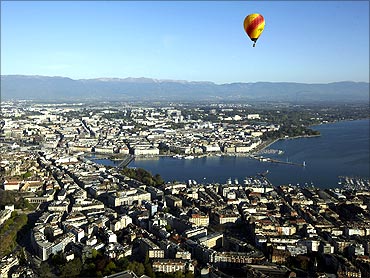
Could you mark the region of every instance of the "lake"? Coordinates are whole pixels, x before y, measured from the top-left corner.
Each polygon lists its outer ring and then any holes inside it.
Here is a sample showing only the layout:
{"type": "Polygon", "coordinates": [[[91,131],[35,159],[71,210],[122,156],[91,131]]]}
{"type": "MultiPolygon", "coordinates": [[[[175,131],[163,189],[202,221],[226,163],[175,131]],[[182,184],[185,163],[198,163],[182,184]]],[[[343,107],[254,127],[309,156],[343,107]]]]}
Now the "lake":
{"type": "MultiPolygon", "coordinates": [[[[282,150],[283,154],[264,154],[263,156],[279,160],[284,162],[305,163],[305,167],[294,165],[263,162],[249,157],[219,156],[196,158],[191,160],[162,157],[146,159],[136,159],[130,163],[129,167],[143,168],[154,174],[160,174],[165,181],[183,181],[194,180],[200,183],[208,183],[212,182],[225,183],[230,177],[233,182],[236,178],[241,184],[244,178],[268,171],[267,177],[274,185],[291,184],[308,185],[312,184],[318,187],[327,188],[338,186],[339,176],[345,176],[369,178],[370,174],[369,149],[369,119],[364,120],[348,121],[319,125],[312,128],[321,132],[321,137],[289,139],[277,141],[265,150],[282,150]]],[[[107,165],[115,165],[113,161],[100,159],[94,161],[107,165]]]]}

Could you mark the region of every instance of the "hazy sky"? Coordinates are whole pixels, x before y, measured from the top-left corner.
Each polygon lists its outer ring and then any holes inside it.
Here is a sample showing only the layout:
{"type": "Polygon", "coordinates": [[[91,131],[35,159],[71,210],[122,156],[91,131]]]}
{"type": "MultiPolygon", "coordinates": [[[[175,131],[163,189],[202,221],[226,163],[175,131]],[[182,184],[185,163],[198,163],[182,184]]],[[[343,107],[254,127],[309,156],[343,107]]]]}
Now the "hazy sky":
{"type": "Polygon", "coordinates": [[[369,81],[369,1],[363,1],[167,1],[108,1],[60,2],[54,1],[22,2],[1,1],[1,74],[15,74],[63,76],[75,79],[105,77],[142,77],[196,81],[211,81],[217,83],[270,81],[317,83],[341,81],[369,81]],[[244,18],[251,13],[260,13],[265,17],[266,26],[255,48],[243,29],[244,18]]]}

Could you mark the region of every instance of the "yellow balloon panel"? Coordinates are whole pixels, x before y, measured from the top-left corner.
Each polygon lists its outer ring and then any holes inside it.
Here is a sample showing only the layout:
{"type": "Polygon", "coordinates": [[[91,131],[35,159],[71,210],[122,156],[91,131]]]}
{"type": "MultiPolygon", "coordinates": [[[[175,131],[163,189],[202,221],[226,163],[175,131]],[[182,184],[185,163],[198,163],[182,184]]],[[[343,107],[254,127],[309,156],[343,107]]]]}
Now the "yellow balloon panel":
{"type": "Polygon", "coordinates": [[[244,21],[244,29],[251,40],[256,41],[264,30],[265,22],[265,21],[262,15],[258,14],[251,14],[247,16],[244,21]]]}

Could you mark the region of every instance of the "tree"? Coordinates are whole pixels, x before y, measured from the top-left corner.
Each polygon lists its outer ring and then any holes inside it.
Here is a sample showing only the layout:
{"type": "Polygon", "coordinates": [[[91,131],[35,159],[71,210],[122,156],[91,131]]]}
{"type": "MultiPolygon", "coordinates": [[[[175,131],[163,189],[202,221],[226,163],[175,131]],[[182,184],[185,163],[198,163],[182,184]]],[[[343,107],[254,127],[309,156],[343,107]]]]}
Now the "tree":
{"type": "Polygon", "coordinates": [[[51,260],[52,264],[56,266],[59,265],[63,265],[65,264],[65,260],[62,254],[61,253],[61,252],[58,253],[53,255],[51,260]]]}
{"type": "Polygon", "coordinates": [[[41,264],[39,270],[40,277],[54,277],[54,276],[51,271],[51,269],[48,263],[46,262],[41,262],[41,264]]]}
{"type": "Polygon", "coordinates": [[[22,178],[25,179],[26,179],[32,176],[32,173],[28,171],[26,173],[22,174],[22,178]]]}
{"type": "Polygon", "coordinates": [[[188,270],[185,274],[185,278],[194,278],[194,273],[193,273],[189,271],[188,270]]]}
{"type": "Polygon", "coordinates": [[[155,182],[157,186],[164,184],[165,182],[162,177],[158,174],[157,173],[154,177],[155,182]]]}
{"type": "Polygon", "coordinates": [[[109,275],[117,269],[115,268],[117,268],[115,263],[112,261],[110,261],[105,267],[103,273],[105,275],[109,275]]]}
{"type": "Polygon", "coordinates": [[[167,232],[171,232],[172,228],[170,224],[167,224],[165,227],[165,228],[167,232]]]}
{"type": "Polygon", "coordinates": [[[116,263],[116,266],[118,271],[122,271],[128,269],[129,261],[126,257],[122,257],[124,258],[120,258],[116,263]]]}
{"type": "Polygon", "coordinates": [[[150,277],[155,277],[155,274],[152,268],[152,266],[149,259],[149,255],[147,251],[144,262],[145,274],[150,277]]]}
{"type": "Polygon", "coordinates": [[[184,278],[184,274],[180,271],[176,271],[174,274],[174,278],[184,278]]]}
{"type": "Polygon", "coordinates": [[[145,268],[143,264],[141,263],[137,263],[137,265],[135,273],[139,276],[140,276],[144,275],[145,271],[145,268]]]}
{"type": "Polygon", "coordinates": [[[78,258],[66,263],[61,269],[61,277],[77,277],[80,273],[82,270],[82,262],[80,258],[78,258]]]}
{"type": "Polygon", "coordinates": [[[15,197],[16,193],[11,191],[8,191],[0,189],[0,206],[8,205],[16,203],[15,202],[15,197]]]}
{"type": "Polygon", "coordinates": [[[154,272],[150,263],[144,265],[145,270],[145,274],[150,277],[155,278],[156,276],[154,272]]]}
{"type": "Polygon", "coordinates": [[[98,251],[96,249],[92,249],[91,254],[92,254],[92,258],[95,259],[97,257],[98,253],[98,251]]]}
{"type": "Polygon", "coordinates": [[[128,268],[130,270],[134,272],[139,276],[143,275],[145,272],[145,268],[143,264],[135,261],[131,263],[129,263],[128,268]]]}
{"type": "Polygon", "coordinates": [[[93,277],[95,275],[96,271],[95,267],[95,263],[91,262],[89,263],[87,263],[83,264],[83,268],[80,274],[81,277],[93,277]]]}
{"type": "Polygon", "coordinates": [[[134,169],[128,168],[126,168],[122,170],[122,174],[134,179],[135,179],[145,184],[153,186],[160,185],[164,183],[164,182],[160,175],[158,173],[154,176],[149,172],[142,168],[134,169]]]}

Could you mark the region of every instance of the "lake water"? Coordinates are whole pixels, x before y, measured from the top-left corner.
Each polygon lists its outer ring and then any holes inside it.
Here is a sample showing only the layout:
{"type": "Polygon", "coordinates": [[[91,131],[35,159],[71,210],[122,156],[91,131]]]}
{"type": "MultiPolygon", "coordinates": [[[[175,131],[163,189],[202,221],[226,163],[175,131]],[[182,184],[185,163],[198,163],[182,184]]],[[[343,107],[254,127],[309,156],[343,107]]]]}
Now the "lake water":
{"type": "MultiPolygon", "coordinates": [[[[275,185],[290,184],[297,185],[313,184],[318,187],[325,188],[338,186],[339,176],[370,178],[369,145],[369,120],[347,121],[321,125],[312,128],[321,132],[321,137],[289,139],[277,141],[267,149],[282,150],[284,154],[264,154],[265,157],[302,164],[305,160],[306,167],[293,165],[264,162],[246,157],[234,157],[220,156],[197,158],[192,160],[178,159],[170,157],[163,157],[147,159],[136,159],[128,166],[144,168],[154,174],[160,174],[165,181],[182,181],[195,180],[199,183],[207,183],[214,182],[225,183],[230,177],[233,182],[236,178],[241,184],[245,177],[251,176],[268,171],[267,178],[275,185]]],[[[113,165],[113,161],[105,160],[95,161],[107,165],[113,165]]]]}

